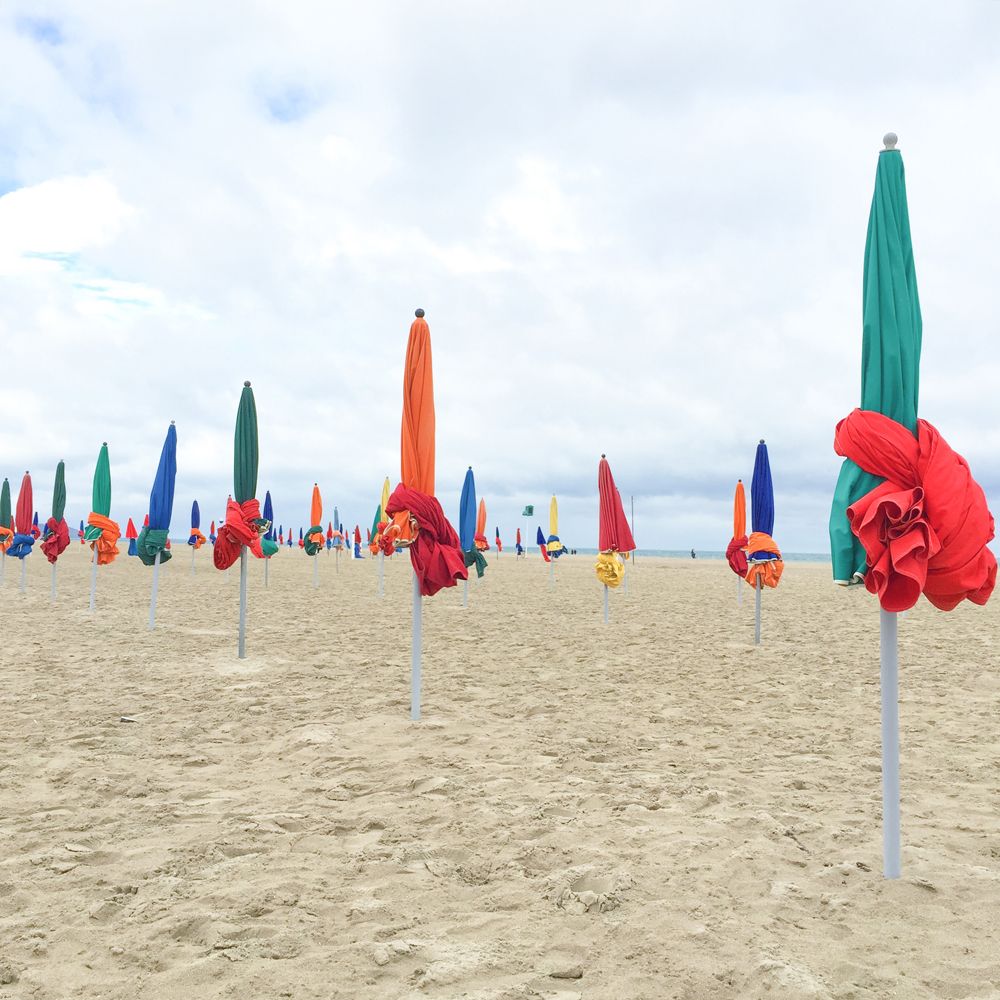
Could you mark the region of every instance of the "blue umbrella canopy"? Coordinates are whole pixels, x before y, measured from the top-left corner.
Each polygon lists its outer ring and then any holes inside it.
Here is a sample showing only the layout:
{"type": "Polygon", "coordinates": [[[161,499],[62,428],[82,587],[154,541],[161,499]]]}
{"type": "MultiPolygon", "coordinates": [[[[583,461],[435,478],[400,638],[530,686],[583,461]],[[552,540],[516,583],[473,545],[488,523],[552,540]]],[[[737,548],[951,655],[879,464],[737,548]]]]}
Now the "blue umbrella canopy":
{"type": "Polygon", "coordinates": [[[160,553],[160,562],[166,562],[172,557],[166,546],[172,513],[176,472],[176,453],[177,441],[175,424],[171,422],[167,432],[150,495],[148,524],[140,532],[137,542],[137,554],[144,565],[153,565],[156,555],[160,553]]]}
{"type": "Polygon", "coordinates": [[[772,535],[774,522],[774,506],[773,485],[769,462],[767,447],[762,438],[757,447],[751,485],[752,531],[772,535]]]}
{"type": "Polygon", "coordinates": [[[269,521],[269,529],[265,536],[268,540],[275,541],[277,536],[273,524],[273,507],[270,492],[266,491],[262,515],[264,520],[269,521]]]}
{"type": "Polygon", "coordinates": [[[540,526],[537,528],[536,543],[541,546],[545,546],[547,540],[540,526]]]}
{"type": "Polygon", "coordinates": [[[459,528],[460,544],[463,551],[468,552],[475,548],[474,538],[478,511],[473,471],[471,465],[466,473],[461,493],[459,521],[459,528]]]}
{"type": "Polygon", "coordinates": [[[191,523],[191,527],[194,529],[200,529],[200,508],[197,500],[192,502],[191,523]]]}

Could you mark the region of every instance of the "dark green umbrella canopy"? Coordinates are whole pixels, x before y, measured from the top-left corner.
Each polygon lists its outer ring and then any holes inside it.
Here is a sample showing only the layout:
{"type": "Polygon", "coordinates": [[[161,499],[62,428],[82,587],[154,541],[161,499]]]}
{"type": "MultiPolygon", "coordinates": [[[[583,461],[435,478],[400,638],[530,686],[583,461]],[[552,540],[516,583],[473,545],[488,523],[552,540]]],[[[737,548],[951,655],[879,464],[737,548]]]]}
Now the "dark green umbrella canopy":
{"type": "Polygon", "coordinates": [[[92,496],[92,511],[105,517],[110,517],[111,503],[111,478],[108,445],[104,442],[100,451],[94,474],[92,496]]]}
{"type": "Polygon", "coordinates": [[[254,396],[248,380],[242,391],[236,422],[234,456],[234,499],[239,505],[255,497],[256,493],[258,470],[258,434],[257,417],[254,396]]]}
{"type": "Polygon", "coordinates": [[[63,520],[66,501],[65,472],[65,466],[64,461],[60,460],[56,469],[53,495],[52,512],[52,517],[57,523],[63,520]]]}
{"type": "MultiPolygon", "coordinates": [[[[904,168],[901,153],[895,149],[896,136],[889,134],[879,157],[866,243],[863,282],[863,326],[861,408],[886,415],[916,434],[922,325],[909,223],[904,168]]],[[[866,573],[865,549],[851,531],[846,512],[848,507],[884,481],[862,470],[853,461],[845,460],[836,486],[830,520],[831,546],[834,580],[849,582],[866,573]]]]}
{"type": "Polygon", "coordinates": [[[10,527],[11,519],[11,498],[9,482],[5,476],[0,493],[0,526],[6,527],[10,527]]]}

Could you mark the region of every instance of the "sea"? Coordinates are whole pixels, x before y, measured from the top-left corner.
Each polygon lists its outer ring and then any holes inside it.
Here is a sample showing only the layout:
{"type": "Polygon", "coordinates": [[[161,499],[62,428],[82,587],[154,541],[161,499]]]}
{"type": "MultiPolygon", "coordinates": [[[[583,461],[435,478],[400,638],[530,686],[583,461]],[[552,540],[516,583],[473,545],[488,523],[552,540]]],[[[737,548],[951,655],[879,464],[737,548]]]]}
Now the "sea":
{"type": "MultiPolygon", "coordinates": [[[[830,563],[832,557],[828,553],[790,552],[782,551],[782,559],[786,562],[830,563]]],[[[654,557],[691,558],[691,549],[683,550],[639,549],[636,554],[640,560],[643,556],[654,557]]],[[[725,552],[721,550],[696,550],[696,558],[710,560],[726,560],[725,552]]],[[[576,553],[584,555],[596,555],[598,550],[593,548],[577,548],[576,553]]]]}

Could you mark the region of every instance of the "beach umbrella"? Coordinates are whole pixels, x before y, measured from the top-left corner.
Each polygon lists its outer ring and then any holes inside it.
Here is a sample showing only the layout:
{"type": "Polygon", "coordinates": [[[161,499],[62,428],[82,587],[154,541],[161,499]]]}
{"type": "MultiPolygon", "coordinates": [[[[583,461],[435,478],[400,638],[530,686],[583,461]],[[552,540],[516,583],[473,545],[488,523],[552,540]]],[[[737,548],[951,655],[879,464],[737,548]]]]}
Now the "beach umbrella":
{"type": "Polygon", "coordinates": [[[995,585],[997,564],[987,544],[993,537],[993,518],[965,460],[951,449],[933,426],[917,417],[922,326],[912,247],[903,163],[895,134],[889,133],[879,156],[868,225],[863,282],[862,404],[837,425],[833,449],[845,459],[835,491],[830,520],[834,580],[845,585],[860,579],[880,603],[880,660],[884,876],[891,879],[901,875],[897,613],[913,606],[922,594],[939,610],[950,611],[965,599],[980,605],[987,603],[995,585]]]}
{"type": "Polygon", "coordinates": [[[293,533],[293,529],[290,527],[287,537],[287,547],[293,547],[294,543],[293,533]]]}
{"type": "Polygon", "coordinates": [[[250,382],[246,380],[243,387],[237,413],[234,441],[234,493],[227,501],[226,520],[220,527],[213,555],[216,568],[227,571],[239,558],[240,564],[240,607],[238,649],[238,658],[246,658],[247,573],[247,550],[258,558],[264,558],[277,550],[273,542],[264,538],[269,525],[261,516],[260,506],[255,496],[258,470],[258,432],[256,406],[250,382]]]}
{"type": "Polygon", "coordinates": [[[264,538],[273,542],[276,542],[276,532],[273,523],[273,506],[270,491],[265,491],[265,497],[262,512],[262,517],[268,524],[268,529],[265,533],[264,538]]]}
{"type": "Polygon", "coordinates": [[[751,485],[751,521],[752,531],[747,544],[747,568],[746,582],[755,589],[755,645],[760,645],[761,621],[761,599],[762,587],[776,588],[783,572],[783,563],[780,551],[772,536],[774,521],[774,504],[773,485],[766,442],[761,438],[757,447],[751,485]]]}
{"type": "Polygon", "coordinates": [[[214,519],[210,523],[209,541],[214,546],[215,545],[217,536],[216,531],[216,523],[214,519]]]}
{"type": "Polygon", "coordinates": [[[497,550],[498,556],[502,553],[502,545],[501,538],[498,525],[495,528],[495,546],[497,550]]]}
{"type": "Polygon", "coordinates": [[[85,542],[85,531],[84,522],[81,518],[79,525],[79,529],[77,534],[82,546],[85,542]]]}
{"type": "MultiPolygon", "coordinates": [[[[477,504],[474,477],[471,465],[465,476],[461,493],[459,519],[459,538],[466,568],[475,567],[478,579],[482,577],[487,564],[485,559],[477,547],[475,541],[477,518],[477,504]]],[[[468,605],[468,580],[467,575],[463,582],[463,607],[468,605]]]]}
{"type": "Polygon", "coordinates": [[[474,540],[476,547],[479,551],[489,551],[489,542],[486,535],[487,510],[484,498],[480,497],[479,502],[477,516],[475,536],[474,540]]]}
{"type": "Polygon", "coordinates": [[[32,537],[37,541],[41,535],[41,530],[39,526],[39,519],[38,512],[35,510],[33,517],[31,532],[32,537]]]}
{"type": "Polygon", "coordinates": [[[284,545],[284,538],[283,525],[279,525],[278,534],[278,541],[279,545],[284,545]]]}
{"type": "Polygon", "coordinates": [[[609,616],[609,588],[617,588],[624,578],[625,572],[624,562],[618,557],[634,551],[636,547],[630,527],[624,513],[621,498],[605,455],[601,455],[598,472],[599,512],[599,553],[595,568],[599,581],[604,585],[604,597],[603,616],[606,624],[609,616]]]}
{"type": "Polygon", "coordinates": [[[744,487],[740,478],[736,486],[734,500],[733,534],[726,550],[726,558],[732,570],[737,576],[737,596],[738,604],[742,604],[742,587],[741,580],[746,577],[748,569],[746,549],[748,542],[746,534],[746,503],[744,487]]]}
{"type": "Polygon", "coordinates": [[[305,545],[303,528],[301,526],[299,530],[299,534],[298,543],[299,547],[304,549],[305,545]]]}
{"type": "Polygon", "coordinates": [[[546,551],[549,557],[550,567],[549,579],[550,587],[555,586],[555,578],[554,574],[555,560],[563,554],[564,548],[558,534],[558,506],[556,497],[553,495],[550,502],[549,519],[549,534],[546,539],[546,551]]]}
{"type": "Polygon", "coordinates": [[[392,536],[386,531],[389,519],[386,511],[390,494],[390,483],[389,478],[385,476],[379,505],[369,537],[369,544],[373,552],[377,552],[379,565],[378,570],[378,577],[377,596],[382,597],[384,593],[384,560],[386,555],[391,556],[394,552],[395,548],[392,536]]]}
{"type": "Polygon", "coordinates": [[[32,550],[35,540],[31,531],[33,523],[33,491],[30,473],[26,471],[19,491],[15,510],[14,525],[14,534],[7,552],[11,557],[21,560],[20,592],[24,593],[26,589],[26,565],[25,560],[32,550]]]}
{"type": "Polygon", "coordinates": [[[516,555],[520,556],[524,554],[524,549],[522,545],[521,534],[520,528],[516,528],[516,534],[515,549],[516,555]]]}
{"type": "Polygon", "coordinates": [[[187,543],[191,548],[191,574],[194,575],[195,571],[195,553],[206,541],[205,535],[200,531],[200,508],[197,500],[192,501],[191,518],[191,529],[187,543]]]}
{"type": "Polygon", "coordinates": [[[125,536],[129,543],[127,554],[130,556],[137,556],[137,550],[136,541],[138,537],[138,532],[131,517],[129,517],[126,527],[125,536]]]}
{"type": "Polygon", "coordinates": [[[357,560],[361,558],[361,554],[360,550],[361,546],[361,534],[359,525],[356,524],[354,531],[354,556],[357,560]]]}
{"type": "Polygon", "coordinates": [[[111,500],[111,478],[108,445],[104,442],[100,450],[94,473],[92,489],[92,511],[88,517],[84,538],[90,545],[93,552],[89,608],[92,613],[95,608],[97,572],[98,566],[111,564],[119,553],[117,543],[121,535],[119,525],[110,518],[111,500]]]}
{"type": "Polygon", "coordinates": [[[333,536],[333,532],[332,523],[328,521],[328,526],[325,538],[326,542],[326,549],[328,554],[332,547],[333,536]]]}
{"type": "Polygon", "coordinates": [[[435,420],[430,332],[422,309],[418,309],[409,332],[404,373],[401,439],[401,481],[386,503],[386,514],[394,519],[390,530],[397,547],[409,547],[413,578],[413,620],[411,662],[411,719],[420,719],[422,596],[432,596],[443,588],[453,586],[458,579],[468,579],[459,539],[435,496],[435,420]]]}
{"type": "Polygon", "coordinates": [[[177,438],[175,424],[171,421],[165,438],[150,495],[148,522],[140,532],[136,544],[138,557],[144,565],[153,567],[153,575],[148,625],[149,631],[154,629],[160,565],[171,558],[168,541],[177,468],[176,463],[177,438]]]}
{"type": "Polygon", "coordinates": [[[323,545],[323,531],[321,523],[322,517],[322,500],[318,484],[314,484],[311,500],[310,517],[311,525],[305,539],[304,548],[307,555],[313,558],[313,586],[315,590],[319,585],[318,576],[318,554],[323,545]]]}
{"type": "Polygon", "coordinates": [[[42,546],[42,550],[52,567],[51,582],[51,599],[55,601],[57,594],[57,581],[56,577],[58,557],[63,553],[70,543],[69,530],[64,518],[66,499],[65,472],[65,463],[61,459],[56,468],[53,491],[52,512],[46,523],[42,546]]]}
{"type": "Polygon", "coordinates": [[[5,476],[0,492],[0,584],[3,580],[6,555],[14,536],[14,530],[12,518],[10,488],[8,480],[5,476]]]}
{"type": "Polygon", "coordinates": [[[542,530],[541,526],[538,525],[536,537],[536,544],[538,544],[542,555],[545,562],[550,563],[551,559],[547,546],[546,536],[542,530]]]}

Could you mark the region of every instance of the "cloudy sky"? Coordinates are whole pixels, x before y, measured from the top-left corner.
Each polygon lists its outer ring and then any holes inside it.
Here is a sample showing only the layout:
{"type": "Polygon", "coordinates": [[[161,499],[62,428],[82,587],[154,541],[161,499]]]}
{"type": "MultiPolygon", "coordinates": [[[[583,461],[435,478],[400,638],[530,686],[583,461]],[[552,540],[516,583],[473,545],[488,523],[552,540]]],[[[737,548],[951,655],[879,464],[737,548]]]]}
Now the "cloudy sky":
{"type": "Polygon", "coordinates": [[[261,428],[261,490],[272,489],[278,521],[305,525],[313,480],[351,522],[369,523],[385,474],[397,480],[402,364],[413,308],[425,307],[433,338],[438,429],[438,496],[453,516],[467,465],[505,537],[512,535],[522,505],[560,496],[563,540],[583,547],[596,544],[597,460],[606,451],[623,496],[635,495],[638,540],[644,547],[721,549],[728,542],[734,479],[750,475],[757,439],[768,439],[776,490],[776,539],[788,551],[826,551],[829,502],[839,463],[831,449],[834,423],[859,402],[862,255],[877,154],[887,129],[901,136],[924,321],[921,410],[969,460],[994,505],[1000,496],[1000,309],[996,308],[1000,205],[1000,59],[1000,4],[725,4],[633,3],[198,3],[12,2],[0,14],[0,472],[16,483],[32,469],[39,511],[47,511],[55,462],[66,458],[70,518],[85,516],[100,442],[111,444],[115,517],[142,516],[168,420],[177,420],[179,443],[175,534],[184,533],[191,498],[216,517],[231,486],[233,425],[242,380],[253,380],[261,428]]]}

